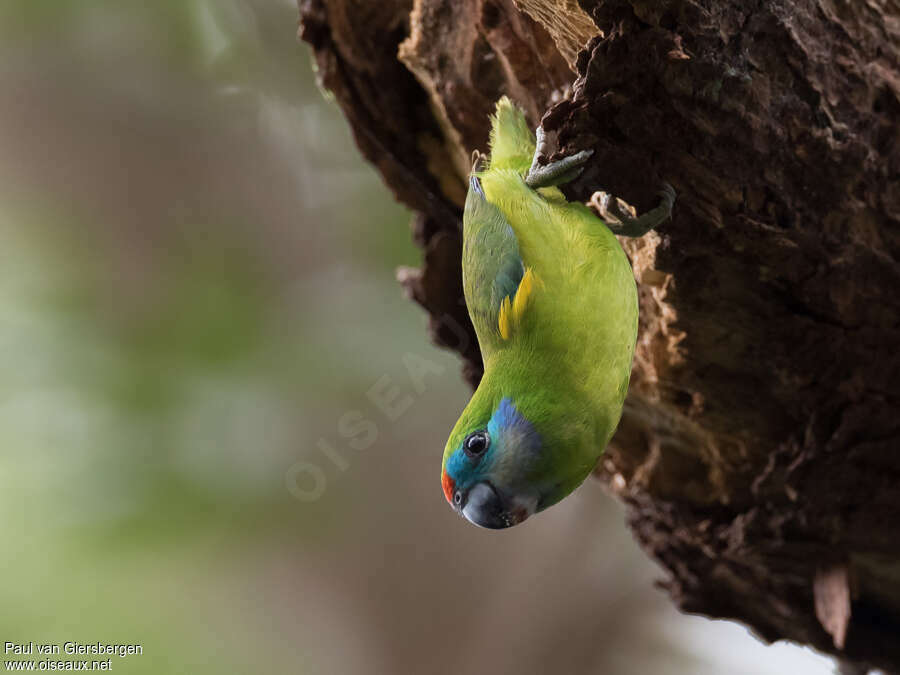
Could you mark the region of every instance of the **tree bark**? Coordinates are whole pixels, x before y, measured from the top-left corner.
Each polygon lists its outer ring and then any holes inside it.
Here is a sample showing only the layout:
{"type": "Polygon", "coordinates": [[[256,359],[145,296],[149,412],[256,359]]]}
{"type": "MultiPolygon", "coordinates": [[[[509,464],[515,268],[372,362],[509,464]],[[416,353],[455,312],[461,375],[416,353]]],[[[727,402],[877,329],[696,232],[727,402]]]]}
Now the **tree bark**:
{"type": "Polygon", "coordinates": [[[653,207],[662,180],[679,192],[672,221],[638,241],[623,241],[638,278],[642,317],[631,387],[620,428],[595,473],[629,505],[629,523],[641,545],[671,573],[664,585],[682,610],[743,621],[765,640],[790,639],[835,655],[846,663],[900,672],[900,226],[900,6],[893,0],[605,0],[300,0],[301,37],[312,45],[321,83],[338,99],[364,155],[375,164],[397,197],[416,211],[413,236],[426,253],[424,267],[399,273],[411,297],[429,311],[434,342],[461,351],[466,379],[475,386],[481,373],[480,356],[463,302],[460,275],[460,218],[472,150],[487,151],[488,115],[500,94],[508,94],[557,140],[556,156],[593,148],[589,167],[566,189],[568,198],[586,201],[600,188],[643,211],[653,207]]]}

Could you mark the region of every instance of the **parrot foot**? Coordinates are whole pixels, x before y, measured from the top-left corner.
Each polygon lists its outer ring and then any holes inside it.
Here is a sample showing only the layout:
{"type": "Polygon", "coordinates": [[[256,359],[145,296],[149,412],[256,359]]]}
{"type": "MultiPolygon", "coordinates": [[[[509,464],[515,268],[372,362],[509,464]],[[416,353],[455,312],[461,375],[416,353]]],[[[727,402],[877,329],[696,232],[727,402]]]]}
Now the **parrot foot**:
{"type": "Polygon", "coordinates": [[[539,157],[545,154],[547,144],[543,128],[539,125],[536,129],[536,147],[532,163],[525,178],[525,183],[533,189],[560,185],[570,181],[577,177],[582,170],[584,165],[593,153],[593,150],[584,150],[555,162],[544,165],[539,164],[539,157]]]}
{"type": "Polygon", "coordinates": [[[662,200],[657,207],[638,217],[634,217],[626,212],[618,205],[617,200],[610,201],[609,195],[604,195],[599,201],[599,209],[602,215],[611,214],[620,224],[606,222],[607,226],[615,234],[620,236],[635,237],[642,236],[669,218],[676,198],[676,193],[673,187],[668,183],[664,183],[662,188],[657,194],[662,200]]]}

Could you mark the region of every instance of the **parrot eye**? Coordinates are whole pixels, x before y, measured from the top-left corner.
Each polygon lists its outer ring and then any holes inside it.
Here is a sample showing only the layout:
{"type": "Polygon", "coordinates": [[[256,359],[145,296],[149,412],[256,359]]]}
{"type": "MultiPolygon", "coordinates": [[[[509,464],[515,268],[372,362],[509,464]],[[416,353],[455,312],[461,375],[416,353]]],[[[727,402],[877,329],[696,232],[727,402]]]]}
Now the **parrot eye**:
{"type": "Polygon", "coordinates": [[[453,501],[456,506],[459,506],[462,500],[462,495],[460,491],[456,491],[453,496],[453,501]]]}
{"type": "Polygon", "coordinates": [[[463,447],[466,454],[470,457],[479,457],[486,451],[490,443],[490,438],[487,431],[476,431],[466,437],[463,443],[463,447]]]}

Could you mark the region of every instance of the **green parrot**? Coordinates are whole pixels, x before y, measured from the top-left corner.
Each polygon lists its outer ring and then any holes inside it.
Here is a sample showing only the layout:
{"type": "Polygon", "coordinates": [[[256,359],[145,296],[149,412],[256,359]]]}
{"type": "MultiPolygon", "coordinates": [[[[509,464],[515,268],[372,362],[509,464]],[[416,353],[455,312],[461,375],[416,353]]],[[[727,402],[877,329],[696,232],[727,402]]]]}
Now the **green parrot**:
{"type": "Polygon", "coordinates": [[[582,483],[595,466],[617,426],[628,387],[638,324],[637,292],[631,266],[615,235],[640,236],[669,216],[676,194],[666,184],[661,205],[639,218],[613,213],[622,224],[614,230],[582,204],[568,202],[556,186],[577,177],[592,151],[584,151],[543,166],[538,160],[545,148],[543,129],[538,127],[536,140],[521,111],[505,96],[498,101],[490,135],[490,158],[487,168],[471,175],[464,211],[462,267],[464,294],[484,361],[484,376],[450,435],[442,459],[442,486],[446,499],[458,513],[477,526],[496,529],[512,526],[561,500],[582,483]]]}

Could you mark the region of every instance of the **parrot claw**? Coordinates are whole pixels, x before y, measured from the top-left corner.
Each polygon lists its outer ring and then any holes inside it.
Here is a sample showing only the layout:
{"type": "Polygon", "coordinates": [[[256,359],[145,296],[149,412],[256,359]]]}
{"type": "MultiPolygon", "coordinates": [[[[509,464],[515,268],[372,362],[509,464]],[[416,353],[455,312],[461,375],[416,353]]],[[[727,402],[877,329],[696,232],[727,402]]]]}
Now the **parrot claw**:
{"type": "Polygon", "coordinates": [[[485,157],[478,149],[474,149],[471,155],[471,173],[474,173],[479,170],[480,166],[482,165],[482,161],[485,157]]]}
{"type": "Polygon", "coordinates": [[[545,154],[547,143],[543,127],[539,125],[536,129],[536,147],[532,162],[525,178],[525,183],[533,189],[554,186],[566,183],[577,177],[583,169],[584,165],[593,153],[593,150],[584,150],[554,162],[542,166],[539,162],[539,157],[545,154]]]}
{"type": "Polygon", "coordinates": [[[610,214],[620,222],[620,224],[606,223],[610,230],[616,235],[631,237],[640,237],[663,222],[671,216],[672,209],[676,199],[676,193],[673,187],[668,183],[663,183],[662,189],[657,193],[661,201],[657,207],[638,217],[634,217],[623,211],[615,200],[604,199],[602,203],[602,210],[610,214]]]}

